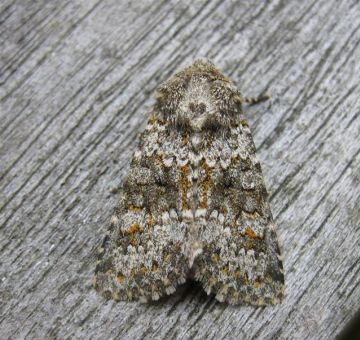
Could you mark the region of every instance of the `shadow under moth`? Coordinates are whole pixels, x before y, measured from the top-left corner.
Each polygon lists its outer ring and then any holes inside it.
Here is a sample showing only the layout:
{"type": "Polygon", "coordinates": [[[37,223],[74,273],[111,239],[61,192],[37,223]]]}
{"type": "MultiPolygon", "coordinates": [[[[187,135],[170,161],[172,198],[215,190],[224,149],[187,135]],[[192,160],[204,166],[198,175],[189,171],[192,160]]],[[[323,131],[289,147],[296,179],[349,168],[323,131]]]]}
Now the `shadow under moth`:
{"type": "Polygon", "coordinates": [[[117,300],[129,300],[151,301],[173,293],[188,277],[200,282],[207,294],[215,294],[217,300],[235,304],[263,305],[280,303],[284,293],[284,277],[280,252],[261,169],[247,121],[243,118],[242,103],[251,101],[244,98],[231,80],[220,73],[210,61],[201,58],[191,65],[173,76],[158,89],[156,101],[146,128],[140,137],[139,146],[132,159],[130,169],[120,191],[120,198],[100,250],[95,272],[94,286],[103,296],[117,300]]]}

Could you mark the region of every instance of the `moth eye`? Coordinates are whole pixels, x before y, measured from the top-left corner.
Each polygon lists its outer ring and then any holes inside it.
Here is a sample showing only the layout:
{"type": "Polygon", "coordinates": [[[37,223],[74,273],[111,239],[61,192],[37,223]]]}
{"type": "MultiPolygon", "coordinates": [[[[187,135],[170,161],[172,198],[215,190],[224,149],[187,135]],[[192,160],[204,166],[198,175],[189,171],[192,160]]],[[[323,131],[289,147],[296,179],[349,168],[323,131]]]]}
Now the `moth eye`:
{"type": "Polygon", "coordinates": [[[189,103],[189,108],[191,112],[195,112],[196,110],[196,104],[192,102],[189,103]]]}
{"type": "Polygon", "coordinates": [[[190,111],[196,114],[201,114],[205,112],[206,111],[206,107],[205,103],[202,102],[198,103],[191,102],[190,101],[189,106],[190,111]]]}

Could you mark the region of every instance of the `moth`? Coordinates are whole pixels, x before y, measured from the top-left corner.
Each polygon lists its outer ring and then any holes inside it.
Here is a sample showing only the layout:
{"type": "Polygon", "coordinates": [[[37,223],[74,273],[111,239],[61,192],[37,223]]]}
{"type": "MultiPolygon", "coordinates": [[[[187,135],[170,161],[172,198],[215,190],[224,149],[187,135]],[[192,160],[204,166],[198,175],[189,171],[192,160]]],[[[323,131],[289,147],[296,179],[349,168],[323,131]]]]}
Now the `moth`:
{"type": "Polygon", "coordinates": [[[230,79],[220,73],[211,62],[202,58],[173,76],[158,89],[156,101],[146,128],[140,137],[139,146],[132,159],[129,171],[120,191],[120,199],[111,219],[110,226],[101,246],[95,272],[94,285],[96,290],[108,299],[151,301],[172,293],[190,277],[200,282],[207,294],[214,294],[218,301],[233,304],[251,304],[255,305],[278,304],[284,295],[284,276],[281,256],[260,165],[248,123],[243,116],[242,104],[246,101],[230,79]]]}

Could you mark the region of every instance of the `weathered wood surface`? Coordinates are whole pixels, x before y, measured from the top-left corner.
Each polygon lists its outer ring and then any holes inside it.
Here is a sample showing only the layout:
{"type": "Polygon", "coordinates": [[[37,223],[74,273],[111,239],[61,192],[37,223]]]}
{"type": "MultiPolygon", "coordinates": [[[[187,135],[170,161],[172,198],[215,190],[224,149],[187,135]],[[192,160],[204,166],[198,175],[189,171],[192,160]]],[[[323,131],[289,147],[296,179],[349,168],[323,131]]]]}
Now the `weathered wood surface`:
{"type": "Polygon", "coordinates": [[[1,58],[0,117],[1,140],[0,149],[0,250],[0,338],[101,338],[217,338],[300,338],[332,339],[351,321],[360,305],[359,262],[360,100],[360,5],[358,1],[313,0],[301,1],[237,1],[117,1],[113,0],[59,1],[1,0],[0,7],[1,58]],[[255,95],[266,90],[272,94],[272,100],[246,109],[262,164],[280,240],[284,249],[287,295],[281,306],[261,308],[245,306],[230,307],[206,296],[198,285],[188,284],[163,302],[147,305],[107,301],[96,294],[91,285],[96,249],[102,238],[117,198],[109,193],[109,188],[120,184],[136,146],[136,137],[144,126],[146,113],[153,102],[153,90],[178,69],[190,63],[199,56],[209,57],[227,75],[234,79],[245,95],[255,95]]]}

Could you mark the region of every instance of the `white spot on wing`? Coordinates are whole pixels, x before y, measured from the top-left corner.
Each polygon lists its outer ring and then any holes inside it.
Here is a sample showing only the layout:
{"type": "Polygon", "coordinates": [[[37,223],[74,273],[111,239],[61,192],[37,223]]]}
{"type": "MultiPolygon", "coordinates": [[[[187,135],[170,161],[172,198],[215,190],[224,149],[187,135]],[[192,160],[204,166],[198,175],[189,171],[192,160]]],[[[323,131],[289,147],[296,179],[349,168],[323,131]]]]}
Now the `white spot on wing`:
{"type": "Polygon", "coordinates": [[[171,158],[166,158],[163,160],[164,164],[166,167],[170,167],[172,165],[173,161],[173,157],[169,157],[171,158]]]}

